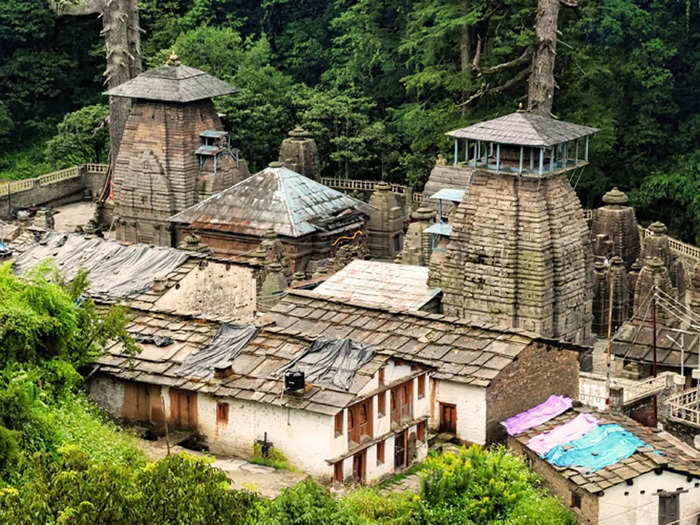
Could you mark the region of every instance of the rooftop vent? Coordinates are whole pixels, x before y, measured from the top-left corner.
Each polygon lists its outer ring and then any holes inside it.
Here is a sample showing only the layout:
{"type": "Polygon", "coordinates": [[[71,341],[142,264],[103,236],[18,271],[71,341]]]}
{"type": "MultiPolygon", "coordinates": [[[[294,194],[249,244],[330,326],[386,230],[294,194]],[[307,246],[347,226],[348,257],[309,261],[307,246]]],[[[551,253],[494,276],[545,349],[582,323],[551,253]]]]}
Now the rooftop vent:
{"type": "Polygon", "coordinates": [[[285,391],[290,392],[297,392],[303,390],[305,387],[305,375],[303,371],[289,371],[285,373],[285,391]]]}

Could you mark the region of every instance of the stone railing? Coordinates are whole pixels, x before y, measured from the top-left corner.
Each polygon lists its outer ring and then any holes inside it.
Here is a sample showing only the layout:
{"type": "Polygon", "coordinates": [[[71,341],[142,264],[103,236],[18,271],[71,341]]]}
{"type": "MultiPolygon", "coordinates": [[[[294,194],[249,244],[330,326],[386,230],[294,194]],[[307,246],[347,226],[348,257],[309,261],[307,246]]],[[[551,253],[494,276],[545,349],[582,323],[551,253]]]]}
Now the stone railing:
{"type": "Polygon", "coordinates": [[[106,173],[108,166],[105,164],[96,164],[92,163],[68,168],[40,176],[40,177],[0,183],[0,197],[2,197],[27,191],[39,186],[45,186],[76,178],[81,177],[83,173],[94,174],[102,174],[106,173]]]}
{"type": "MultiPolygon", "coordinates": [[[[672,372],[663,372],[656,377],[652,377],[639,381],[615,377],[611,378],[611,386],[622,388],[623,394],[623,404],[627,405],[653,395],[659,394],[671,385],[672,376],[676,375],[672,372]]],[[[606,379],[605,375],[583,372],[579,373],[579,400],[586,405],[602,410],[606,408],[607,393],[606,388],[606,379]]]]}
{"type": "MultiPolygon", "coordinates": [[[[669,236],[668,238],[670,250],[679,256],[689,258],[700,263],[700,248],[677,240],[669,236]]],[[[651,231],[640,226],[639,228],[640,236],[642,240],[646,237],[652,235],[651,231]]]]}
{"type": "Polygon", "coordinates": [[[665,404],[669,410],[669,419],[673,421],[699,428],[700,428],[700,407],[697,387],[669,397],[665,404]]]}

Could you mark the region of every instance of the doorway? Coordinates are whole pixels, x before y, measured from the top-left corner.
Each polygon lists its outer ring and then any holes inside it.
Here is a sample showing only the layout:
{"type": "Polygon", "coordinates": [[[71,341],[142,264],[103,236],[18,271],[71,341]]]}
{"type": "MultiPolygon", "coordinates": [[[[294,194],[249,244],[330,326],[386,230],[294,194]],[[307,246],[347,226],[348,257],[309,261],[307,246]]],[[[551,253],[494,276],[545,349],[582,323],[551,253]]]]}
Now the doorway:
{"type": "Polygon", "coordinates": [[[406,432],[405,430],[395,434],[394,442],[394,469],[397,470],[404,467],[406,464],[406,432]]]}
{"type": "Polygon", "coordinates": [[[440,402],[440,426],[439,428],[440,432],[444,432],[449,433],[456,434],[456,420],[457,418],[456,405],[447,403],[440,402]]]}
{"type": "Polygon", "coordinates": [[[353,456],[353,481],[360,484],[364,484],[366,479],[366,451],[361,451],[353,456]]]}

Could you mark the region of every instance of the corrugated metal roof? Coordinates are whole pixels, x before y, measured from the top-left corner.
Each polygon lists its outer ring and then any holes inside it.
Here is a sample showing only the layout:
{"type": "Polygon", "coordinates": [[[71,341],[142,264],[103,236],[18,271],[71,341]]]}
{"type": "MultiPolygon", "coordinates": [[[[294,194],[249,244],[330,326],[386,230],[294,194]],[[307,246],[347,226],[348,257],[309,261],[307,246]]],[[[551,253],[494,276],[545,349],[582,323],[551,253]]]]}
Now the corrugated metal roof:
{"type": "Polygon", "coordinates": [[[189,208],[170,218],[171,222],[187,224],[195,228],[234,232],[261,236],[266,230],[272,229],[281,236],[298,237],[320,230],[318,223],[335,216],[346,210],[368,213],[372,209],[365,203],[310,179],[285,167],[274,165],[253,175],[233,186],[189,208]]]}
{"type": "Polygon", "coordinates": [[[562,121],[525,111],[519,111],[514,113],[459,129],[451,131],[446,134],[451,137],[508,144],[541,147],[548,147],[597,133],[598,129],[562,121]]]}
{"type": "Polygon", "coordinates": [[[444,188],[429,197],[432,199],[447,200],[453,202],[461,202],[466,192],[467,191],[460,189],[444,188]]]}
{"type": "Polygon", "coordinates": [[[418,310],[424,306],[440,292],[440,288],[427,286],[428,274],[428,267],[398,264],[387,262],[358,260],[353,261],[313,290],[313,294],[337,299],[356,300],[379,306],[390,304],[395,307],[406,310],[418,310]]]}
{"type": "Polygon", "coordinates": [[[444,223],[435,223],[429,227],[424,230],[423,233],[435,234],[450,237],[453,229],[452,225],[444,223]]]}
{"type": "Polygon", "coordinates": [[[176,63],[173,63],[145,72],[122,84],[105,92],[107,96],[185,103],[238,92],[238,89],[223,81],[197,69],[176,63]]]}

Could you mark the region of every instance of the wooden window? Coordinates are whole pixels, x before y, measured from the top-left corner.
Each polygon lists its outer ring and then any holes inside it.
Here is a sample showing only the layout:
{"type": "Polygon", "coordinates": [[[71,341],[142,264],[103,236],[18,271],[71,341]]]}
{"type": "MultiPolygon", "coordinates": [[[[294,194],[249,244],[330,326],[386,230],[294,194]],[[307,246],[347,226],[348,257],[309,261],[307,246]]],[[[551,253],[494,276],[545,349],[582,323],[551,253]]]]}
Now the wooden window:
{"type": "Polygon", "coordinates": [[[385,415],[386,411],[386,391],[385,391],[378,393],[378,417],[382,417],[385,415]]]}
{"type": "Polygon", "coordinates": [[[426,422],[422,421],[418,423],[416,433],[416,439],[421,442],[425,442],[425,423],[426,422]]]}
{"type": "Polygon", "coordinates": [[[574,508],[580,509],[581,507],[581,498],[580,494],[573,492],[571,494],[571,506],[574,508]]]}
{"type": "Polygon", "coordinates": [[[418,382],[418,398],[423,398],[425,395],[425,382],[426,378],[425,374],[421,375],[417,378],[418,382]]]}
{"type": "Polygon", "coordinates": [[[342,435],[343,431],[343,411],[341,410],[335,417],[335,437],[342,435]]]}
{"type": "Polygon", "coordinates": [[[372,400],[371,398],[348,408],[348,438],[349,442],[360,443],[367,438],[372,439],[372,400]]]}
{"type": "Polygon", "coordinates": [[[385,441],[382,441],[377,443],[377,465],[383,464],[385,460],[385,441]]]}
{"type": "Polygon", "coordinates": [[[659,525],[674,525],[678,523],[680,518],[679,493],[677,492],[662,492],[659,493],[659,508],[658,521],[659,525]]]}
{"type": "Polygon", "coordinates": [[[384,368],[380,368],[378,372],[378,380],[379,386],[383,386],[384,385],[385,377],[384,372],[385,374],[385,370],[384,368]]]}
{"type": "Polygon", "coordinates": [[[217,403],[216,414],[216,420],[217,424],[228,424],[229,418],[229,403],[217,403]]]}
{"type": "Polygon", "coordinates": [[[343,481],[343,462],[342,460],[334,464],[334,482],[337,483],[342,483],[343,481]]]}

